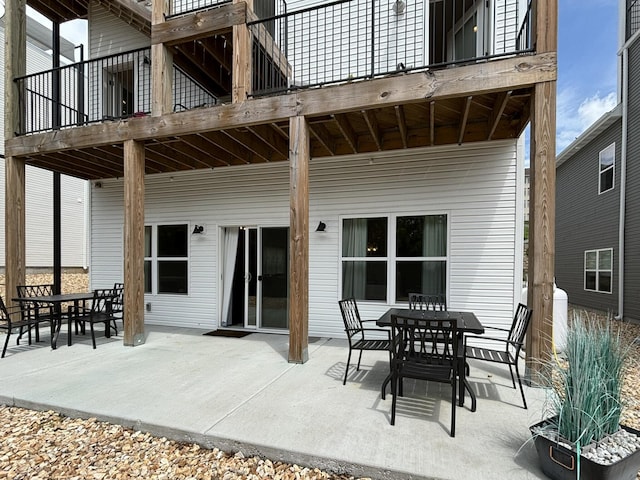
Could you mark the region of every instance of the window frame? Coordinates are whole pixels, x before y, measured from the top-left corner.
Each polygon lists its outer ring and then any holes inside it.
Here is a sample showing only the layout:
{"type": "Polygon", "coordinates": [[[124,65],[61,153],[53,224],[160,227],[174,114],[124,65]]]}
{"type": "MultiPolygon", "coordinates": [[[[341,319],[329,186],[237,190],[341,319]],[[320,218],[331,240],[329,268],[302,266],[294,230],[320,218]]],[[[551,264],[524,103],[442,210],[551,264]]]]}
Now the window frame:
{"type": "Polygon", "coordinates": [[[186,296],[190,295],[191,288],[190,283],[190,255],[191,257],[190,233],[192,230],[192,225],[187,222],[163,222],[161,223],[145,224],[145,229],[151,227],[151,257],[145,255],[144,262],[151,262],[151,292],[145,291],[145,295],[171,295],[186,296]],[[162,257],[158,255],[159,248],[158,243],[159,238],[158,233],[158,228],[165,226],[186,226],[186,246],[187,248],[186,257],[162,257]],[[178,292],[159,292],[159,269],[158,264],[161,262],[186,262],[186,292],[182,293],[178,292]]]}
{"type": "Polygon", "coordinates": [[[599,152],[598,171],[598,195],[600,195],[615,189],[615,168],[616,160],[615,141],[599,152]],[[603,174],[608,173],[610,170],[612,175],[611,187],[604,190],[602,189],[603,181],[603,174]],[[603,170],[602,167],[602,163],[603,157],[608,154],[612,154],[613,158],[612,164],[603,170]]]}
{"type": "Polygon", "coordinates": [[[338,261],[338,271],[339,275],[338,290],[338,296],[342,297],[344,279],[343,278],[343,261],[386,262],[386,300],[364,300],[358,299],[359,303],[394,305],[399,303],[396,297],[396,266],[399,262],[420,261],[445,261],[445,296],[449,302],[450,280],[451,243],[451,212],[443,210],[438,211],[416,212],[351,214],[339,216],[338,261]],[[401,217],[418,217],[420,216],[444,216],[446,220],[446,255],[439,257],[397,257],[397,219],[401,217]],[[374,218],[387,218],[387,257],[343,257],[343,221],[349,219],[371,219],[374,218]]]}
{"type": "Polygon", "coordinates": [[[583,260],[583,287],[585,291],[589,292],[609,294],[613,294],[614,270],[614,253],[613,248],[602,248],[600,249],[585,250],[583,260]],[[600,268],[600,253],[605,251],[610,252],[610,256],[611,260],[610,269],[604,269],[600,268]],[[608,272],[610,275],[610,291],[600,289],[600,273],[608,272]],[[587,288],[587,272],[594,272],[596,281],[595,289],[587,288]],[[587,269],[587,255],[594,252],[596,255],[595,269],[587,269]]]}

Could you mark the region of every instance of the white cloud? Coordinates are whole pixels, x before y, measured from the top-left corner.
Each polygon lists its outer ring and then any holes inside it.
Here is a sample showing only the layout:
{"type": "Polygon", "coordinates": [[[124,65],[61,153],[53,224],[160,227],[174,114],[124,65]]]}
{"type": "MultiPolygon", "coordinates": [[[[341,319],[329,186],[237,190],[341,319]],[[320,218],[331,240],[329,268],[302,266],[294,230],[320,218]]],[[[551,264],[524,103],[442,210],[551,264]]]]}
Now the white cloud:
{"type": "Polygon", "coordinates": [[[617,103],[617,97],[616,92],[612,92],[602,95],[598,91],[592,96],[579,101],[574,91],[570,90],[565,90],[558,93],[557,104],[557,120],[556,151],[560,152],[603,115],[615,107],[617,103]]]}

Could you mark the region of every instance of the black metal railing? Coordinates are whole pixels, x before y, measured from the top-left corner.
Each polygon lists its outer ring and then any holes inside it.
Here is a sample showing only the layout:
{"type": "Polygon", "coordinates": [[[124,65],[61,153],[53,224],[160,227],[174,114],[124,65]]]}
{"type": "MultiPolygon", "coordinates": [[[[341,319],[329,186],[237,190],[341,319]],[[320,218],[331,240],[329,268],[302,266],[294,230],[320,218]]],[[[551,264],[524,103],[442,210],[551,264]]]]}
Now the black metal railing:
{"type": "Polygon", "coordinates": [[[626,35],[625,39],[628,40],[640,27],[640,0],[627,0],[626,15],[626,35]]]}
{"type": "Polygon", "coordinates": [[[459,2],[419,0],[340,0],[295,10],[295,2],[289,0],[289,12],[247,23],[254,37],[253,56],[253,94],[258,95],[328,84],[354,81],[402,72],[484,61],[499,57],[531,52],[531,18],[529,13],[521,14],[523,0],[500,0],[493,3],[493,9],[490,13],[483,2],[476,2],[473,8],[464,10],[459,7],[459,2]]]}
{"type": "Polygon", "coordinates": [[[232,0],[171,0],[169,10],[168,18],[175,16],[182,15],[194,12],[219,6],[224,4],[231,3],[232,0]]]}
{"type": "MultiPolygon", "coordinates": [[[[94,59],[22,77],[15,79],[20,93],[21,116],[18,135],[78,126],[96,122],[148,115],[151,110],[151,53],[149,47],[94,59]]],[[[175,66],[173,84],[173,106],[178,111],[216,104],[216,98],[185,72],[175,66]]]]}
{"type": "Polygon", "coordinates": [[[524,51],[530,49],[532,45],[532,24],[531,20],[532,10],[532,0],[529,0],[526,11],[523,19],[521,23],[520,21],[520,26],[516,40],[517,51],[524,51]]]}

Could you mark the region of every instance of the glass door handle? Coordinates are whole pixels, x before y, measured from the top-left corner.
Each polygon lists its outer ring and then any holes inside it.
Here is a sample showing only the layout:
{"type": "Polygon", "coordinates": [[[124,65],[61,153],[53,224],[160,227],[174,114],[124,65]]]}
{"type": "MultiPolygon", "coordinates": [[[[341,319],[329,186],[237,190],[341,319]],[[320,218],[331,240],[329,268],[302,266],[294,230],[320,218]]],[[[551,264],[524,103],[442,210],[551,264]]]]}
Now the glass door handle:
{"type": "Polygon", "coordinates": [[[260,274],[257,278],[258,281],[262,281],[263,280],[263,276],[261,275],[260,274]]]}

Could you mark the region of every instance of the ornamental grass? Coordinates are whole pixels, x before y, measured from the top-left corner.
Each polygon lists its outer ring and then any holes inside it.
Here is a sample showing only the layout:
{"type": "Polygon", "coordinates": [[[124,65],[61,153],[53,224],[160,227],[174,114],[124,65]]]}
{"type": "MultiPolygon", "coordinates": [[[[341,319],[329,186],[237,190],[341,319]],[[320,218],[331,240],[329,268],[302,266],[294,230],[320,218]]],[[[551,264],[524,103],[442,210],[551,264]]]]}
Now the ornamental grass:
{"type": "Polygon", "coordinates": [[[630,345],[624,342],[619,329],[612,326],[610,322],[598,322],[581,313],[572,320],[567,333],[565,356],[566,361],[554,363],[552,368],[554,377],[552,403],[552,408],[557,416],[556,420],[559,436],[572,443],[584,445],[599,440],[618,430],[623,406],[621,397],[625,361],[630,352],[630,345]]]}

